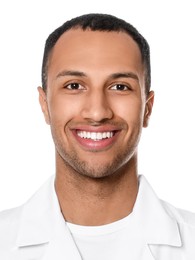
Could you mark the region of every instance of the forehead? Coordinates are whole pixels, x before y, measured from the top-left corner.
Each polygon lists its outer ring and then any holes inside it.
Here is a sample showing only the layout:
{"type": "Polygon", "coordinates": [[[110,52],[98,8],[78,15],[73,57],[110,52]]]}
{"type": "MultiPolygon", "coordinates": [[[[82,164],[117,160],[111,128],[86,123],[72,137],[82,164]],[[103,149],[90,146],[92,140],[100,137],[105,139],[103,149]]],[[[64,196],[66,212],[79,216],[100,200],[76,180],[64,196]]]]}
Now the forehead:
{"type": "Polygon", "coordinates": [[[143,69],[141,55],[141,53],[137,44],[127,33],[123,32],[114,32],[96,31],[77,29],[71,29],[63,34],[58,40],[55,45],[50,55],[48,67],[48,76],[51,74],[56,73],[63,69],[77,69],[81,70],[90,69],[105,71],[114,70],[118,71],[119,70],[131,69],[132,70],[139,71],[143,69]]]}

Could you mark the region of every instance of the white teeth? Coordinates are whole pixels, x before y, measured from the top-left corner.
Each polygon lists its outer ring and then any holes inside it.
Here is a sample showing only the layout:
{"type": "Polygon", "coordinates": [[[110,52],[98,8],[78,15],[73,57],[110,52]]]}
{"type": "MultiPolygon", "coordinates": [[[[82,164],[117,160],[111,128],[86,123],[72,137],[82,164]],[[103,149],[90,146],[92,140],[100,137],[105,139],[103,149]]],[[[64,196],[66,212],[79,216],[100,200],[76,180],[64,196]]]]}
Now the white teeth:
{"type": "Polygon", "coordinates": [[[81,131],[77,131],[77,135],[82,138],[95,140],[95,141],[104,139],[113,137],[114,133],[112,132],[91,132],[81,131]]]}
{"type": "Polygon", "coordinates": [[[106,138],[107,137],[107,133],[105,131],[102,135],[103,138],[106,138]]]}
{"type": "Polygon", "coordinates": [[[97,138],[96,139],[96,134],[97,133],[93,132],[92,131],[91,136],[90,138],[96,140],[97,138]]]}
{"type": "Polygon", "coordinates": [[[109,131],[107,134],[107,138],[110,138],[111,135],[109,131]]]}
{"type": "Polygon", "coordinates": [[[96,139],[101,140],[102,138],[102,134],[101,133],[97,133],[96,135],[96,139]]]}
{"type": "Polygon", "coordinates": [[[84,138],[87,138],[87,132],[84,131],[84,138]]]}

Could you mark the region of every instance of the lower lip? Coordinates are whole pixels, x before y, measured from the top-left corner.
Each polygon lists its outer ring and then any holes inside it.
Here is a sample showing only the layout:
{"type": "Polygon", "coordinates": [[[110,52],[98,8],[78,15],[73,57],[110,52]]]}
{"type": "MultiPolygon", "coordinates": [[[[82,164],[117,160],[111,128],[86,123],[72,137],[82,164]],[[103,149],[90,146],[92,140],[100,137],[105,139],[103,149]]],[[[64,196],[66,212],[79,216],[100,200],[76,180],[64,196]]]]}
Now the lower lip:
{"type": "Polygon", "coordinates": [[[115,132],[115,135],[114,133],[113,137],[100,140],[96,141],[92,140],[93,139],[81,138],[81,137],[77,135],[76,131],[73,131],[73,134],[76,139],[80,145],[84,148],[88,150],[97,150],[95,151],[101,150],[99,151],[104,150],[110,148],[115,142],[118,136],[120,131],[115,132]]]}

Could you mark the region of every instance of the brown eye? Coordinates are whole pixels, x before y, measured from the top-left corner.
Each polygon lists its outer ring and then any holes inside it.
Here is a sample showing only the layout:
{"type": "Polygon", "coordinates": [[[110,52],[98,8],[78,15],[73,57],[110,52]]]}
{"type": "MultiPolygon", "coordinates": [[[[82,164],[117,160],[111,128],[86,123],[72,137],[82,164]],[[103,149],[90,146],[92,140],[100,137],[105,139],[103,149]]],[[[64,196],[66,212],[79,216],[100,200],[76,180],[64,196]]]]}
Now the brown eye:
{"type": "Polygon", "coordinates": [[[76,82],[71,82],[73,83],[66,84],[64,87],[66,89],[75,91],[73,90],[83,90],[86,88],[84,86],[76,82]]]}
{"type": "Polygon", "coordinates": [[[67,86],[65,86],[67,89],[76,90],[80,89],[80,84],[76,83],[72,83],[68,84],[67,86]]]}
{"type": "Polygon", "coordinates": [[[115,84],[117,85],[113,85],[111,88],[112,90],[125,91],[129,90],[131,89],[127,86],[123,84],[115,84]]]}

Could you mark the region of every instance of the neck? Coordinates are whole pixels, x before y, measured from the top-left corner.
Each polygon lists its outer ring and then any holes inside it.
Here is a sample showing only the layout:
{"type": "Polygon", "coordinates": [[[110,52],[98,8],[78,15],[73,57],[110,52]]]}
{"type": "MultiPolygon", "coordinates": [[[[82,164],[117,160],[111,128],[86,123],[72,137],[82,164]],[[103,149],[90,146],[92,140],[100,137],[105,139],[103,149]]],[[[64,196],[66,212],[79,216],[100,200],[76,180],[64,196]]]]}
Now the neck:
{"type": "Polygon", "coordinates": [[[66,221],[75,224],[89,226],[96,226],[111,223],[125,217],[131,213],[135,202],[138,190],[137,166],[137,158],[135,156],[124,166],[117,172],[110,176],[102,178],[90,178],[77,173],[73,172],[61,162],[59,158],[57,159],[56,170],[55,188],[61,209],[63,215],[66,221]]]}

